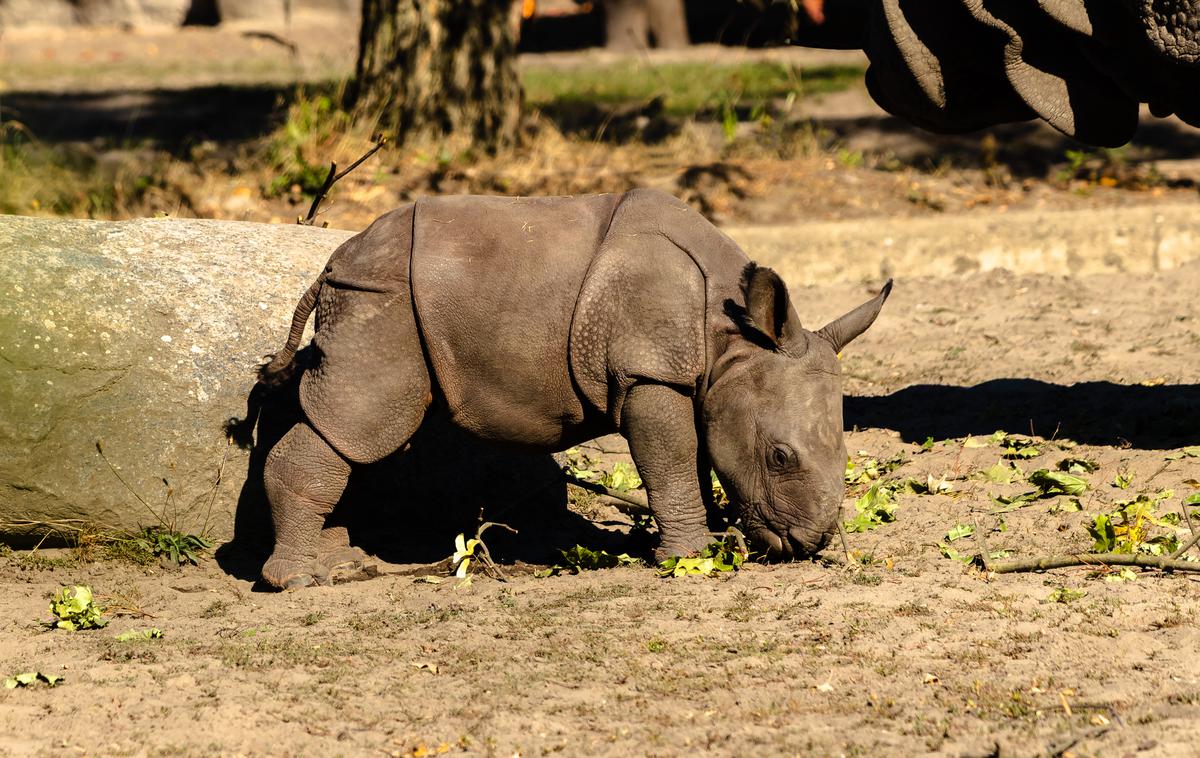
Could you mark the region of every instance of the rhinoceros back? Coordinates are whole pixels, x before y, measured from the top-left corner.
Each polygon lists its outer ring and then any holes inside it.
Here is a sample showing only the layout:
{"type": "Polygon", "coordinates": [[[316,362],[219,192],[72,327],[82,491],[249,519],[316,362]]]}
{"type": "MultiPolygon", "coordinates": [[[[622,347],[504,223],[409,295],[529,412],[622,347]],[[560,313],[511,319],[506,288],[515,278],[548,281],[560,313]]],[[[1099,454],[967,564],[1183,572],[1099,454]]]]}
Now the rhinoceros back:
{"type": "Polygon", "coordinates": [[[567,353],[573,312],[586,273],[606,233],[619,196],[603,195],[572,198],[445,197],[422,199],[416,203],[411,270],[413,292],[419,323],[434,375],[456,424],[486,439],[547,448],[557,447],[584,423],[586,410],[572,382],[567,353]]]}

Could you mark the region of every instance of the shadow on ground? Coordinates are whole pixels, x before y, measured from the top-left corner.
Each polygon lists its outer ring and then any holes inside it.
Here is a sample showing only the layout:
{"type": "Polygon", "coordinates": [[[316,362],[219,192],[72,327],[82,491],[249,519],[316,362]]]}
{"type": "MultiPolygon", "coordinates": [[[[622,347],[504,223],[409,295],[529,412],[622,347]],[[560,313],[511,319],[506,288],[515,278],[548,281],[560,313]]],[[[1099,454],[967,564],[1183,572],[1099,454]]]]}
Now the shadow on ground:
{"type": "MultiPolygon", "coordinates": [[[[16,121],[42,142],[80,142],[102,137],[120,142],[148,142],[171,150],[203,140],[234,141],[254,139],[272,131],[286,114],[286,105],[298,92],[294,85],[265,84],[237,86],[227,85],[172,89],[118,90],[99,92],[9,91],[0,103],[0,122],[16,121]]],[[[986,168],[983,163],[1005,167],[1014,178],[1041,178],[1063,162],[1066,151],[1089,149],[1039,121],[1000,125],[987,130],[958,135],[930,134],[889,115],[873,115],[849,118],[829,117],[794,123],[790,128],[816,131],[841,145],[921,170],[942,171],[947,165],[963,168],[986,168]],[[994,154],[986,155],[981,147],[987,134],[994,136],[994,154]]],[[[655,143],[678,131],[684,119],[663,113],[660,98],[647,103],[611,104],[571,100],[547,104],[539,111],[562,132],[617,142],[636,140],[655,143]]],[[[1145,118],[1124,154],[1133,161],[1188,159],[1200,156],[1200,132],[1176,120],[1145,118]]],[[[336,83],[305,85],[306,91],[330,94],[337,90],[336,83]]],[[[697,113],[699,119],[720,121],[719,111],[697,113]]]]}
{"type": "Polygon", "coordinates": [[[99,92],[57,92],[21,91],[5,92],[0,107],[0,121],[16,121],[42,142],[90,141],[98,137],[129,142],[149,141],[168,148],[205,139],[222,141],[250,139],[265,134],[277,124],[285,111],[280,105],[296,91],[294,86],[263,85],[259,86],[221,86],[176,89],[122,90],[99,92]]]}
{"type": "Polygon", "coordinates": [[[1085,444],[1148,449],[1170,449],[1200,443],[1200,385],[1129,386],[1105,382],[1088,382],[1066,386],[1029,379],[997,379],[970,387],[915,385],[884,396],[845,398],[845,428],[883,428],[897,430],[905,441],[920,443],[930,436],[939,439],[988,434],[1000,429],[1014,433],[1033,433],[1046,437],[1066,438],[1085,444]]]}
{"type": "MultiPolygon", "coordinates": [[[[433,413],[413,437],[410,448],[374,464],[355,467],[343,499],[326,524],[348,526],[352,544],[389,563],[435,563],[450,557],[457,533],[473,535],[481,519],[506,524],[517,530],[516,535],[495,527],[486,534],[489,551],[499,563],[554,564],[560,551],[578,543],[618,553],[637,550],[624,532],[613,530],[567,509],[566,487],[554,457],[504,449],[484,442],[450,425],[446,419],[433,413]]],[[[265,455],[290,427],[299,409],[295,385],[265,400],[250,457],[248,477],[241,490],[234,521],[234,539],[217,550],[217,563],[228,573],[244,580],[255,580],[273,545],[273,531],[262,483],[265,455]]]]}

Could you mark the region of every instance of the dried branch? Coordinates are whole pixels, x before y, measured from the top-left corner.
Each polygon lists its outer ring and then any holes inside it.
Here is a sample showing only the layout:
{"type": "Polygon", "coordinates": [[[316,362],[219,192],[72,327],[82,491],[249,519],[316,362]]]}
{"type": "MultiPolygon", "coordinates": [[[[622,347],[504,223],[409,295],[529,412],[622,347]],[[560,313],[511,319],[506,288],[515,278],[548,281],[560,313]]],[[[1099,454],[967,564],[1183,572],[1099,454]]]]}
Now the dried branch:
{"type": "Polygon", "coordinates": [[[1184,555],[1185,553],[1200,541],[1200,532],[1197,531],[1190,518],[1186,503],[1180,505],[1180,507],[1191,536],[1190,540],[1178,548],[1170,557],[1173,559],[1177,559],[1184,555]]]}
{"type": "Polygon", "coordinates": [[[604,495],[617,500],[631,507],[616,506],[621,510],[638,515],[649,515],[650,511],[648,503],[644,496],[640,496],[634,492],[623,492],[608,487],[602,484],[585,480],[563,472],[563,476],[566,482],[597,494],[604,495]]]}
{"type": "Polygon", "coordinates": [[[339,173],[336,162],[331,162],[329,171],[326,178],[321,187],[315,195],[307,215],[300,224],[305,225],[312,225],[318,212],[320,204],[335,183],[351,172],[381,149],[387,142],[387,137],[379,136],[371,149],[361,156],[348,167],[339,173]]]}
{"type": "MultiPolygon", "coordinates": [[[[487,572],[492,578],[502,582],[507,582],[507,577],[492,558],[489,550],[483,539],[484,532],[491,527],[500,527],[514,534],[519,533],[516,529],[506,524],[495,522],[482,522],[475,534],[478,548],[481,552],[477,556],[487,572]]],[[[480,514],[482,518],[482,509],[480,514]]]]}
{"type": "Polygon", "coordinates": [[[1103,568],[1110,566],[1132,566],[1157,569],[1164,571],[1200,572],[1200,562],[1178,560],[1173,557],[1157,556],[1142,554],[1070,554],[1041,557],[991,564],[990,571],[996,574],[1041,571],[1076,566],[1089,566],[1103,568]]]}

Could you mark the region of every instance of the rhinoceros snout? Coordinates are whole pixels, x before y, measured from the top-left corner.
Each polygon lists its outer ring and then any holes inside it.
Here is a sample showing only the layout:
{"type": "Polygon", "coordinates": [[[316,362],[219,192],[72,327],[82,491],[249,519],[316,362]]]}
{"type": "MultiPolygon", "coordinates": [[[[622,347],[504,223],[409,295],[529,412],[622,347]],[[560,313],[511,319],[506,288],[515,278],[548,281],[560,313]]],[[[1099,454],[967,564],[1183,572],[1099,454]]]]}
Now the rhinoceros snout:
{"type": "Polygon", "coordinates": [[[800,527],[793,527],[782,535],[768,529],[761,530],[754,534],[755,541],[761,545],[768,559],[781,560],[790,560],[810,557],[824,548],[829,543],[833,532],[821,532],[800,527]]]}
{"type": "Polygon", "coordinates": [[[801,558],[811,556],[819,552],[828,544],[832,536],[832,532],[828,530],[820,532],[800,527],[794,527],[788,531],[788,543],[793,557],[801,558]]]}

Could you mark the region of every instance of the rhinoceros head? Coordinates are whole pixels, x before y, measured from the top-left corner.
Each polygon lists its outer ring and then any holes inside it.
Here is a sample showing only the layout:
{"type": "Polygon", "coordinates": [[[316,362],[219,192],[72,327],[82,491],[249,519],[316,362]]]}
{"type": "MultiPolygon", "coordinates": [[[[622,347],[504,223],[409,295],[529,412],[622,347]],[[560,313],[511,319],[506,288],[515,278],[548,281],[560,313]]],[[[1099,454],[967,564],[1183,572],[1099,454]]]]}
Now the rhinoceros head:
{"type": "Polygon", "coordinates": [[[790,302],[785,284],[775,272],[750,264],[742,280],[745,306],[729,301],[725,307],[738,329],[712,367],[701,413],[707,447],[717,474],[740,515],[748,537],[771,557],[784,558],[811,554],[821,549],[836,532],[844,491],[844,473],[847,455],[843,437],[841,372],[837,356],[842,349],[872,324],[891,290],[890,279],[878,296],[815,332],[804,330],[790,302]]]}

